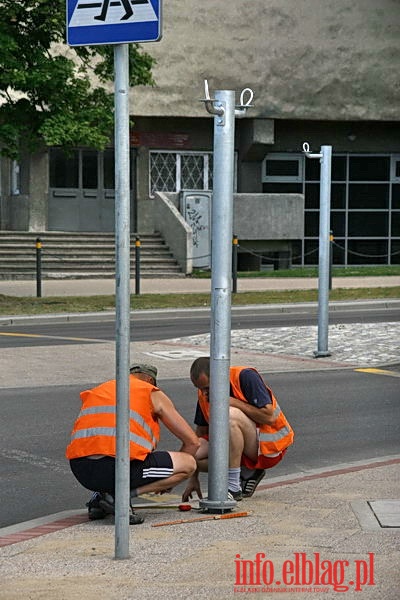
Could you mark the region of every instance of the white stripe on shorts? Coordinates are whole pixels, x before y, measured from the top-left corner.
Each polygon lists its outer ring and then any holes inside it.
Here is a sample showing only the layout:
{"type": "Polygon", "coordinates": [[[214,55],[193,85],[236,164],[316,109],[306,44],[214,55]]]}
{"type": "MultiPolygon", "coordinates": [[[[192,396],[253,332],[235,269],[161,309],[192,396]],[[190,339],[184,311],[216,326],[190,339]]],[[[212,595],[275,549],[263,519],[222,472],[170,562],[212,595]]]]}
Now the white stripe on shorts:
{"type": "Polygon", "coordinates": [[[159,467],[160,468],[154,467],[150,467],[152,468],[144,468],[143,471],[142,477],[145,478],[165,478],[169,477],[173,475],[173,468],[159,467]]]}

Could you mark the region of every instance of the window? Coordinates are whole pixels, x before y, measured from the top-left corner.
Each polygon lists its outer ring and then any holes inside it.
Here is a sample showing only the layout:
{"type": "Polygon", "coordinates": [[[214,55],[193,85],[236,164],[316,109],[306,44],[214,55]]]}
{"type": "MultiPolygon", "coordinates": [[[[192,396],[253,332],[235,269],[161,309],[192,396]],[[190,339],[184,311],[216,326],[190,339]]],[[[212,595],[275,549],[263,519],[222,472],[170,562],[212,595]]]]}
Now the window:
{"type": "MultiPolygon", "coordinates": [[[[331,189],[331,229],[334,237],[333,264],[399,264],[400,260],[396,250],[400,245],[400,155],[380,154],[341,154],[332,156],[331,189]]],[[[300,157],[296,154],[267,154],[264,159],[262,175],[263,191],[269,193],[305,193],[305,216],[304,239],[295,243],[301,246],[301,250],[294,253],[293,264],[318,264],[319,209],[320,201],[320,162],[316,159],[306,159],[302,168],[300,157]],[[298,180],[303,169],[304,175],[298,180]]]]}
{"type": "Polygon", "coordinates": [[[50,150],[50,187],[55,188],[79,188],[79,151],[77,150],[67,155],[63,150],[54,148],[50,150]]]}
{"type": "Polygon", "coordinates": [[[303,163],[304,159],[303,155],[275,154],[268,154],[264,159],[262,165],[262,180],[264,183],[273,182],[301,182],[303,179],[303,163]]]}
{"type": "Polygon", "coordinates": [[[400,182],[400,155],[394,155],[392,156],[391,169],[391,177],[392,181],[400,182]]]}
{"type": "Polygon", "coordinates": [[[210,190],[212,187],[212,154],[202,153],[150,152],[150,195],[153,195],[156,190],[160,191],[179,192],[185,190],[210,190]]]}
{"type": "Polygon", "coordinates": [[[150,196],[153,196],[155,191],[178,192],[188,190],[199,190],[208,191],[212,189],[213,183],[213,153],[199,152],[150,151],[150,196]]]}

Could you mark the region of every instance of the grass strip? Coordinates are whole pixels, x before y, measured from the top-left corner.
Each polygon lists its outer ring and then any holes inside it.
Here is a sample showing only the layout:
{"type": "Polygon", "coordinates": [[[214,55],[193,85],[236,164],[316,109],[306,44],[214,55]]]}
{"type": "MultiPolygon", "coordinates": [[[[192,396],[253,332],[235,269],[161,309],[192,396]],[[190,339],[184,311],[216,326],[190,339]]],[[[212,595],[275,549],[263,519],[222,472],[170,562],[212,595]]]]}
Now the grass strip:
{"type": "MultiPolygon", "coordinates": [[[[21,315],[31,315],[57,313],[79,313],[113,311],[115,307],[115,296],[111,295],[52,297],[39,298],[33,297],[20,297],[0,295],[0,315],[14,316],[21,315]]],[[[211,293],[180,293],[178,294],[144,294],[131,296],[131,310],[189,308],[210,306],[211,293]]],[[[232,306],[258,304],[316,302],[318,298],[318,290],[290,290],[286,291],[265,291],[239,292],[232,295],[232,306]]],[[[382,299],[400,299],[400,285],[391,287],[363,288],[346,289],[342,288],[331,290],[330,295],[330,301],[348,301],[382,299]]]]}

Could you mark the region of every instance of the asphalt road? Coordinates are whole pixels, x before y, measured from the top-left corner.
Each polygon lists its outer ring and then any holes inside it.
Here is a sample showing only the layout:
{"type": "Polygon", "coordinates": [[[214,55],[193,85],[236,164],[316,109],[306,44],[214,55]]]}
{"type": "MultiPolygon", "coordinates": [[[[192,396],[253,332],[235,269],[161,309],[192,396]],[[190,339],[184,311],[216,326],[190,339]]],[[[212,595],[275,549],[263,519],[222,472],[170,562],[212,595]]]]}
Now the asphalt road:
{"type": "MultiPolygon", "coordinates": [[[[103,315],[102,317],[88,316],[77,321],[61,319],[51,323],[39,321],[28,324],[24,322],[0,326],[0,348],[20,346],[36,346],[58,344],[75,344],[79,338],[80,343],[102,340],[115,340],[115,322],[113,317],[103,315]]],[[[200,309],[182,310],[178,309],[173,311],[139,311],[131,317],[131,341],[159,340],[210,332],[210,309],[200,309]]],[[[285,327],[290,326],[317,324],[318,320],[316,308],[305,305],[284,309],[278,307],[250,306],[232,309],[232,329],[285,327]]],[[[329,323],[351,323],[400,321],[400,309],[398,303],[391,308],[374,308],[364,305],[361,309],[356,303],[331,310],[329,319],[329,323]]]]}
{"type": "MultiPolygon", "coordinates": [[[[284,411],[295,430],[296,440],[284,460],[271,472],[271,476],[294,474],[309,469],[329,467],[341,464],[399,453],[400,423],[398,416],[399,378],[345,370],[335,371],[276,374],[268,377],[268,381],[274,390],[284,411]]],[[[0,528],[5,526],[68,509],[82,508],[90,495],[76,482],[69,469],[64,453],[72,425],[80,406],[79,391],[97,382],[87,382],[87,386],[78,385],[11,389],[1,389],[0,451],[1,503],[0,528]]],[[[173,399],[179,411],[192,423],[196,398],[194,389],[187,379],[159,381],[160,385],[173,399]]],[[[177,449],[178,443],[163,429],[160,449],[177,449]]]]}

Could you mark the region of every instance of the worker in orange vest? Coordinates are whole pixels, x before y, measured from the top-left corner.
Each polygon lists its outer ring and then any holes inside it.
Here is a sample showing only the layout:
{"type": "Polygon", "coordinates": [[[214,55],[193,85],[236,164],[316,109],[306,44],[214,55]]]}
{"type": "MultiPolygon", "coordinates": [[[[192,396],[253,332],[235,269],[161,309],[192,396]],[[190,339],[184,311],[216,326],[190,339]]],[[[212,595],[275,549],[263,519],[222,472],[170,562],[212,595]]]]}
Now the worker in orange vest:
{"type": "MultiPolygon", "coordinates": [[[[230,367],[229,450],[228,499],[239,501],[243,498],[252,496],[257,486],[265,475],[265,471],[279,463],[285,454],[288,447],[293,443],[294,433],[278,404],[272,389],[268,387],[256,369],[245,366],[230,367]]],[[[198,472],[208,470],[208,436],[210,413],[209,393],[210,381],[210,357],[200,357],[192,364],[190,374],[192,382],[198,390],[198,400],[195,418],[196,432],[200,439],[200,447],[196,454],[197,470],[188,482],[182,498],[185,501],[192,497],[193,492],[202,497],[198,476],[198,472]]]]}
{"type": "MultiPolygon", "coordinates": [[[[169,397],[156,386],[157,368],[151,365],[137,364],[130,368],[130,437],[129,441],[130,459],[130,490],[131,498],[150,492],[161,493],[169,490],[192,475],[196,469],[195,455],[200,446],[198,438],[191,427],[178,412],[169,397]],[[182,442],[180,451],[170,452],[156,450],[160,434],[159,420],[182,442]]],[[[81,393],[82,406],[71,433],[71,440],[66,450],[66,456],[69,460],[71,469],[77,480],[86,488],[95,492],[88,504],[90,519],[104,518],[108,514],[114,514],[116,437],[116,380],[110,380],[94,388],[81,393]]],[[[130,522],[136,524],[143,522],[143,518],[132,511],[130,522]]]]}

